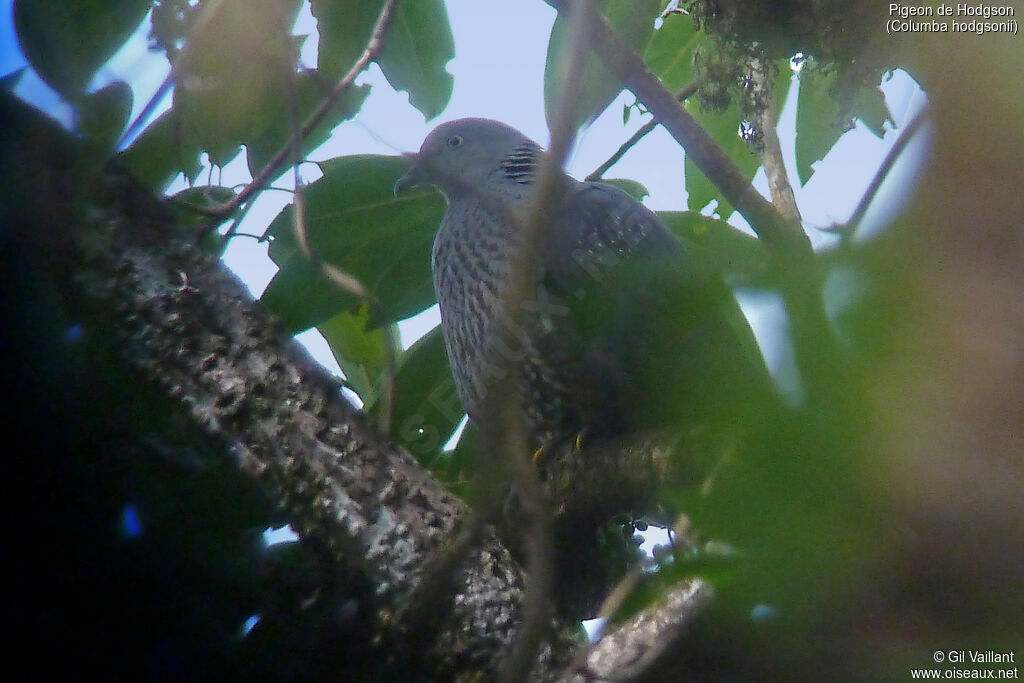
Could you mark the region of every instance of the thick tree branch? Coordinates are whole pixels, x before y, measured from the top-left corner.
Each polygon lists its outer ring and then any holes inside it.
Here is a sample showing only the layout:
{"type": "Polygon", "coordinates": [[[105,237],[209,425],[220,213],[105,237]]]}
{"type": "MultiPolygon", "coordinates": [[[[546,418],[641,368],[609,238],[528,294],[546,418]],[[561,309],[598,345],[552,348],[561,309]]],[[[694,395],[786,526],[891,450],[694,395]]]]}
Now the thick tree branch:
{"type": "Polygon", "coordinates": [[[774,103],[773,91],[774,87],[771,65],[761,57],[750,59],[751,78],[754,92],[753,97],[760,105],[760,112],[756,118],[755,125],[761,136],[762,147],[760,157],[766,173],[773,204],[783,217],[793,224],[800,224],[800,213],[786,169],[777,130],[778,123],[774,103]]]}
{"type": "MultiPolygon", "coordinates": [[[[249,294],[243,285],[175,223],[169,208],[116,172],[98,174],[72,151],[72,142],[59,131],[39,123],[43,117],[5,99],[3,107],[8,168],[21,168],[20,208],[4,207],[5,221],[16,239],[43,250],[76,318],[88,322],[90,333],[109,341],[129,375],[175,399],[185,415],[223,449],[240,472],[255,480],[283,508],[302,541],[329,575],[343,575],[357,568],[375,588],[375,602],[365,610],[375,617],[369,626],[388,643],[400,640],[402,624],[395,622],[424,571],[455,537],[468,511],[405,452],[383,440],[343,397],[337,385],[249,294]]],[[[423,663],[417,678],[439,680],[493,678],[504,654],[517,636],[522,597],[522,573],[488,529],[476,549],[461,561],[441,624],[431,640],[405,644],[423,663]]]]}
{"type": "Polygon", "coordinates": [[[670,590],[658,604],[636,615],[620,626],[604,634],[587,653],[584,662],[561,679],[564,683],[583,683],[596,680],[611,681],[628,681],[647,680],[651,670],[662,657],[672,655],[671,649],[684,638],[690,625],[712,597],[710,585],[700,579],[692,579],[670,590]]]}

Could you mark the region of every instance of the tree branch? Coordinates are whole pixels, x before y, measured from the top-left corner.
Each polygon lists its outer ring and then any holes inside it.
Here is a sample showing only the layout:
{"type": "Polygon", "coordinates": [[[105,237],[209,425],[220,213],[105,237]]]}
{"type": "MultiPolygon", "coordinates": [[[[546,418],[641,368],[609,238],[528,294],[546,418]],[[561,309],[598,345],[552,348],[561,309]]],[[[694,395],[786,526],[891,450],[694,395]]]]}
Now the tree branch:
{"type": "MultiPolygon", "coordinates": [[[[139,383],[173,399],[186,419],[222,447],[232,466],[258,484],[280,506],[327,576],[343,576],[355,568],[374,586],[374,603],[362,606],[373,619],[366,629],[384,637],[402,627],[395,622],[424,572],[459,531],[468,509],[402,450],[384,440],[344,398],[337,385],[250,295],[245,287],[174,221],[174,212],[119,172],[96,173],[95,166],[69,152],[74,142],[35,111],[0,96],[6,168],[22,168],[18,199],[25,208],[4,209],[12,238],[42,253],[58,281],[54,290],[66,293],[68,310],[98,339],[108,340],[124,370],[139,383]]],[[[488,528],[477,547],[461,564],[449,609],[431,641],[405,644],[421,651],[424,663],[418,679],[455,680],[479,676],[494,679],[501,659],[516,637],[523,595],[521,570],[488,528]]]]}
{"type": "Polygon", "coordinates": [[[690,625],[712,597],[711,586],[701,579],[692,579],[670,590],[658,604],[637,614],[619,627],[608,632],[588,651],[584,662],[560,680],[566,683],[581,683],[594,680],[615,681],[628,681],[639,680],[646,676],[659,659],[671,653],[672,649],[685,636],[690,625]]]}
{"type": "MultiPolygon", "coordinates": [[[[773,253],[784,261],[805,262],[812,254],[809,240],[800,225],[787,220],[769,201],[762,197],[722,150],[648,68],[637,54],[619,38],[605,18],[588,6],[584,6],[590,46],[613,75],[621,80],[662,124],[684,149],[700,170],[717,186],[724,196],[740,213],[773,253]]],[[[579,0],[547,0],[558,11],[566,11],[578,5],[579,0]]]]}
{"type": "MultiPolygon", "coordinates": [[[[640,140],[656,128],[661,122],[656,117],[648,121],[625,142],[603,163],[586,177],[585,181],[597,181],[635,145],[640,140]]],[[[686,100],[696,92],[701,82],[697,80],[677,92],[675,96],[681,102],[686,100]]]]}
{"type": "Polygon", "coordinates": [[[889,151],[865,191],[862,197],[850,218],[846,223],[822,229],[826,231],[840,233],[851,233],[860,224],[884,181],[903,152],[916,133],[927,120],[929,115],[928,108],[924,107],[915,116],[902,132],[889,151]]]}
{"type": "Polygon", "coordinates": [[[791,223],[800,224],[800,214],[788,176],[777,131],[778,124],[774,103],[771,65],[762,58],[750,59],[751,76],[754,92],[753,98],[761,103],[760,113],[757,117],[755,124],[761,136],[762,147],[760,157],[766,173],[773,204],[783,217],[791,223]]]}

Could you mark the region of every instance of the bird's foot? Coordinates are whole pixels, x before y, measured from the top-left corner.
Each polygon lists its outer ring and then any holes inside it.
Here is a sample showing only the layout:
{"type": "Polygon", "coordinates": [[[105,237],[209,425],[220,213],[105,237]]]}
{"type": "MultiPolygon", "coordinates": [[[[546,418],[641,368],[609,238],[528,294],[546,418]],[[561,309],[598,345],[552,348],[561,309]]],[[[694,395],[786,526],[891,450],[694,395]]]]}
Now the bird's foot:
{"type": "MultiPolygon", "coordinates": [[[[536,449],[532,457],[532,461],[535,467],[539,467],[546,454],[554,449],[557,444],[546,444],[536,449]]],[[[574,453],[582,452],[584,441],[584,432],[578,432],[573,439],[572,444],[572,449],[574,453]]]]}

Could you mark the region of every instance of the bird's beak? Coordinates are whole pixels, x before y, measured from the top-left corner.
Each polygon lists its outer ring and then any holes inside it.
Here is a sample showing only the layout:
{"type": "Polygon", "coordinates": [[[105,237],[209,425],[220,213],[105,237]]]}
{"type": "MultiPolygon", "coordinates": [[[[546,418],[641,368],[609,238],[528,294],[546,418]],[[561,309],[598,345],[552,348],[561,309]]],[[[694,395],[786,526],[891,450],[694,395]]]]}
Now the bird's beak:
{"type": "Polygon", "coordinates": [[[394,194],[397,195],[410,189],[423,182],[423,175],[418,163],[418,156],[414,154],[405,155],[412,160],[412,164],[407,172],[397,180],[394,186],[394,194]]]}

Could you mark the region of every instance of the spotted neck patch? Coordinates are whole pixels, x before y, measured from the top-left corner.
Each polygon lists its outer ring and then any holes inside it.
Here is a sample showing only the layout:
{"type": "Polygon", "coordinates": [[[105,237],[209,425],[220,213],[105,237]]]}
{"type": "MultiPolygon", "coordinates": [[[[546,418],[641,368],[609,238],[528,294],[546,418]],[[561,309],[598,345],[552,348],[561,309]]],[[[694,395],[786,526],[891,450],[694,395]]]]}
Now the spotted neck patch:
{"type": "Polygon", "coordinates": [[[541,150],[537,145],[531,142],[527,142],[517,146],[502,160],[501,165],[503,172],[508,179],[520,184],[527,185],[532,183],[540,162],[541,150]]]}

